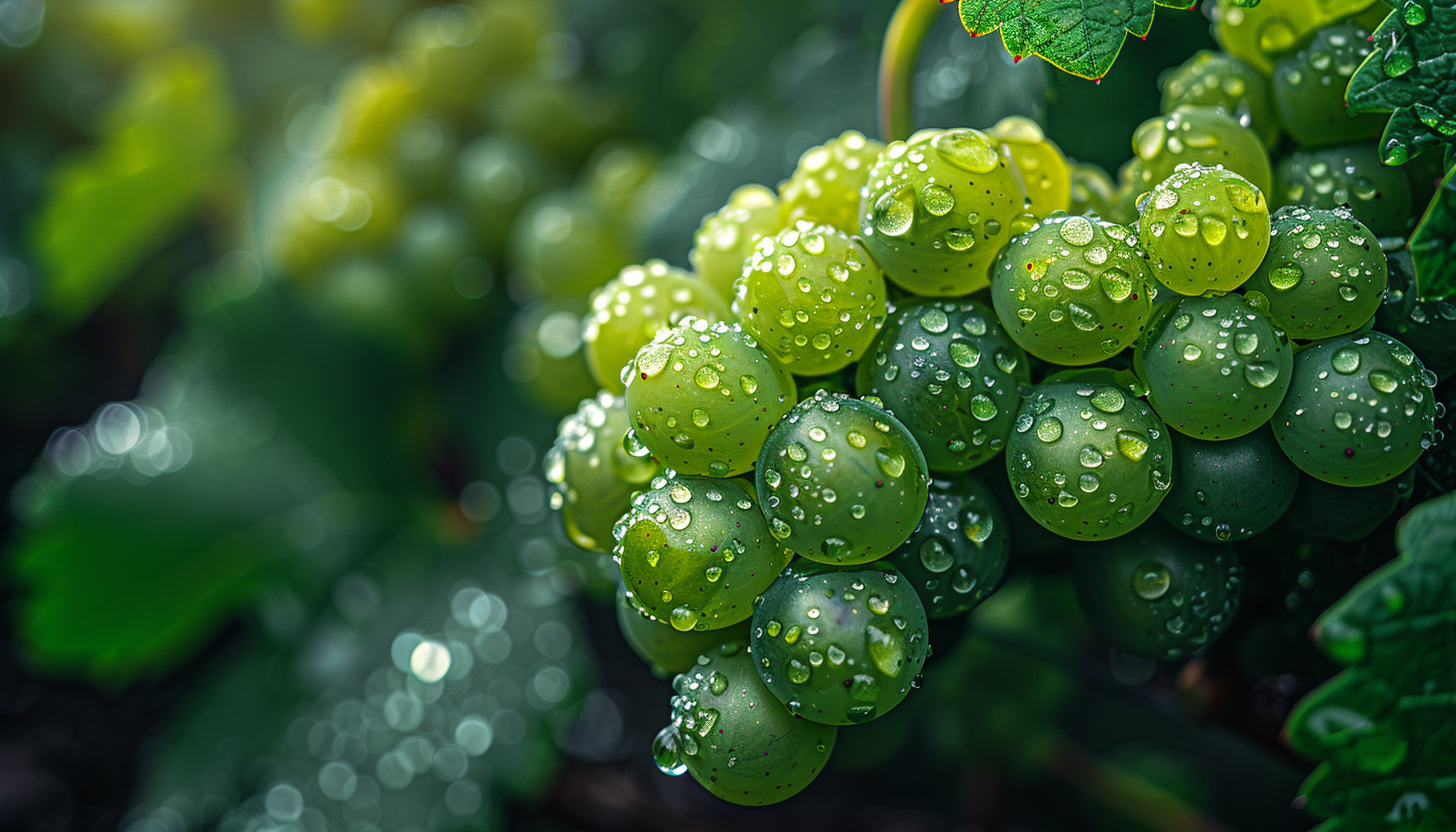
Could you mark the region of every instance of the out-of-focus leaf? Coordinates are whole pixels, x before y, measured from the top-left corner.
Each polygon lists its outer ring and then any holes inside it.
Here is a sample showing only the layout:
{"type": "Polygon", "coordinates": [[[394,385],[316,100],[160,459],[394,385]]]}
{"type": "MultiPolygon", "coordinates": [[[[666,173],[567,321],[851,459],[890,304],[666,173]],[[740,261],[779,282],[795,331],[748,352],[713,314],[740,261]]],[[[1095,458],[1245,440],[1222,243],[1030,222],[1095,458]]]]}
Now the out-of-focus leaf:
{"type": "MultiPolygon", "coordinates": [[[[999,30],[1007,49],[1018,58],[1031,54],[1039,55],[1062,70],[1086,79],[1097,79],[1107,74],[1119,54],[1128,33],[1144,38],[1152,28],[1155,0],[1105,0],[1101,3],[1082,0],[960,0],[959,12],[963,24],[973,37],[999,30]]],[[[1158,5],[1182,9],[1191,8],[1197,0],[1156,0],[1158,5]]]]}
{"type": "Polygon", "coordinates": [[[236,116],[219,58],[207,47],[186,44],[137,63],[125,80],[98,145],[62,163],[52,172],[49,192],[34,229],[34,247],[43,272],[43,297],[58,315],[71,320],[85,315],[111,292],[119,281],[175,233],[215,179],[226,159],[236,128],[236,116]]]}
{"type": "Polygon", "coordinates": [[[1370,37],[1375,49],[1353,74],[1345,98],[1352,113],[1394,111],[1382,138],[1381,155],[1388,164],[1399,164],[1431,147],[1456,141],[1456,32],[1456,0],[1409,0],[1389,15],[1370,37]]]}
{"type": "Polygon", "coordinates": [[[1413,233],[1408,244],[1416,274],[1416,282],[1421,298],[1440,300],[1456,294],[1456,251],[1451,244],[1456,235],[1456,166],[1444,178],[1420,222],[1413,233]]]}

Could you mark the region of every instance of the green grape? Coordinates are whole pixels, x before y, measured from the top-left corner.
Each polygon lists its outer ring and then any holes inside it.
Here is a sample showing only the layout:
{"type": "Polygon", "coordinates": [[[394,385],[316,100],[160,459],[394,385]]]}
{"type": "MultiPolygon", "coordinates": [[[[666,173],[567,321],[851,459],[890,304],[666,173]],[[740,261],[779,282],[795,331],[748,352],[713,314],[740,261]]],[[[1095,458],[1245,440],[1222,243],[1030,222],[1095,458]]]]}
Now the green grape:
{"type": "Polygon", "coordinates": [[[543,459],[546,480],[552,485],[551,507],[560,512],[567,534],[575,544],[585,549],[601,552],[612,550],[612,528],[630,506],[632,493],[650,481],[657,472],[657,467],[650,459],[630,455],[625,449],[624,440],[630,427],[624,399],[602,390],[593,398],[583,400],[575,413],[562,419],[555,442],[543,459]]]}
{"type": "Polygon", "coordinates": [[[1269,318],[1295,339],[1325,338],[1353,331],[1367,323],[1378,309],[1387,285],[1387,260],[1374,235],[1344,205],[1333,209],[1310,209],[1300,206],[1287,206],[1276,211],[1271,220],[1271,238],[1266,258],[1244,288],[1265,294],[1269,318]]]}
{"type": "Polygon", "coordinates": [[[817,377],[805,377],[797,379],[798,401],[813,398],[820,389],[831,394],[854,395],[854,388],[855,366],[850,366],[836,373],[827,376],[817,377]]]}
{"type": "Polygon", "coordinates": [[[1021,173],[1027,194],[1028,210],[1039,218],[1056,211],[1068,211],[1071,207],[1071,172],[1067,161],[1058,147],[1048,139],[1035,121],[1022,116],[1007,116],[986,131],[986,135],[999,143],[1021,173]]]}
{"type": "Polygon", "coordinates": [[[506,376],[522,388],[528,398],[551,414],[571,413],[578,404],[595,393],[597,386],[587,366],[582,348],[581,333],[584,303],[576,300],[552,299],[523,307],[511,322],[501,358],[506,376]]]}
{"type": "Polygon", "coordinates": [[[993,268],[992,299],[997,316],[1014,342],[1036,357],[1062,365],[1083,365],[1099,362],[1121,351],[1136,339],[1152,309],[1151,277],[1134,237],[1126,228],[1093,218],[1055,214],[1012,239],[993,268]]]}
{"type": "Polygon", "coordinates": [[[792,175],[779,186],[778,193],[783,205],[785,226],[790,226],[799,221],[808,221],[816,225],[830,225],[847,234],[858,233],[860,192],[866,183],[871,167],[884,147],[883,143],[866,137],[857,131],[849,129],[838,137],[805,152],[800,158],[792,175]]]}
{"type": "Polygon", "coordinates": [[[735,286],[732,307],[745,328],[772,358],[799,376],[825,375],[850,365],[866,351],[883,324],[887,312],[885,282],[879,268],[858,242],[831,226],[801,222],[772,236],[760,237],[735,286]]]}
{"type": "Polygon", "coordinates": [[[1074,554],[1073,581],[1078,603],[1092,628],[1120,651],[1144,658],[1160,660],[1181,660],[1219,637],[1233,619],[1242,590],[1242,571],[1232,547],[1188,539],[1154,521],[1118,540],[1080,548],[1074,554]]]}
{"type": "Polygon", "coordinates": [[[874,403],[820,392],[797,405],[779,423],[763,445],[756,469],[756,483],[761,504],[769,519],[771,532],[795,553],[824,564],[859,565],[885,556],[908,537],[925,511],[929,479],[925,460],[916,441],[902,424],[874,403]]]}
{"type": "Polygon", "coordinates": [[[1010,545],[1009,524],[991,489],[976,477],[964,476],[932,480],[927,508],[920,524],[905,543],[887,558],[917,592],[929,617],[934,619],[956,616],[973,608],[995,591],[1005,571],[1010,545]]]}
{"type": "Polygon", "coordinates": [[[1387,335],[1372,332],[1350,334],[1310,344],[1296,355],[1290,389],[1270,423],[1281,448],[1305,474],[1336,485],[1367,486],[1390,480],[1410,468],[1432,442],[1437,403],[1430,390],[1437,381],[1408,347],[1387,335]]]}
{"type": "Polygon", "coordinates": [[[1412,215],[1413,203],[1411,188],[1407,174],[1400,168],[1384,166],[1374,145],[1363,143],[1313,151],[1292,153],[1281,161],[1275,172],[1276,189],[1269,194],[1274,208],[1299,203],[1311,208],[1330,209],[1347,204],[1354,216],[1378,237],[1404,236],[1412,215]]]}
{"type": "Polygon", "coordinates": [[[679,631],[717,629],[735,624],[752,616],[754,599],[768,587],[792,556],[773,536],[758,505],[751,482],[744,479],[725,479],[669,474],[652,479],[649,490],[638,492],[613,532],[624,584],[635,594],[641,607],[679,631]]]}
{"type": "Polygon", "coordinates": [[[929,653],[928,626],[925,610],[916,592],[891,565],[879,563],[848,570],[800,560],[792,563],[764,594],[754,614],[751,627],[753,655],[766,687],[795,715],[817,723],[840,725],[863,723],[889,712],[905,698],[929,653]]]}
{"type": "Polygon", "coordinates": [[[751,470],[770,431],[796,403],[796,389],[791,375],[775,363],[739,325],[688,318],[670,330],[663,330],[624,367],[627,408],[634,428],[627,441],[640,445],[669,467],[684,473],[728,478],[751,470]]]}
{"type": "Polygon", "coordinates": [[[1281,451],[1270,430],[1262,428],[1242,436],[1224,441],[1206,441],[1179,434],[1172,437],[1174,469],[1178,472],[1171,489],[1159,508],[1159,515],[1172,527],[1188,535],[1206,540],[1233,541],[1243,540],[1269,528],[1283,516],[1293,500],[1300,479],[1298,471],[1281,451]]]}
{"type": "Polygon", "coordinates": [[[1072,214],[1105,217],[1111,217],[1117,198],[1117,186],[1103,169],[1090,163],[1074,163],[1069,167],[1070,183],[1070,206],[1067,210],[1072,214]]]}
{"type": "Polygon", "coordinates": [[[717,212],[707,215],[695,233],[689,259],[694,271],[727,298],[733,297],[733,285],[742,274],[745,262],[753,252],[755,243],[760,236],[772,235],[785,228],[784,207],[774,192],[761,185],[745,185],[733,191],[726,205],[717,212]]]}
{"type": "Polygon", "coordinates": [[[750,626],[747,620],[722,629],[681,631],[648,614],[625,585],[618,584],[616,595],[617,620],[624,639],[632,650],[647,664],[654,674],[660,678],[687,671],[693,667],[698,656],[731,642],[746,643],[750,626]]]}
{"type": "Polygon", "coordinates": [[[396,237],[404,202],[402,189],[393,172],[383,165],[366,158],[326,159],[310,169],[282,196],[282,205],[271,217],[264,242],[268,257],[285,273],[297,277],[311,276],[343,252],[360,253],[377,251],[396,237]]]}
{"type": "Polygon", "coordinates": [[[1450,300],[1423,297],[1416,284],[1412,262],[1408,251],[1403,248],[1389,255],[1389,286],[1375,319],[1375,329],[1395,336],[1415,352],[1425,366],[1443,381],[1456,373],[1456,303],[1450,300]]]}
{"type": "Polygon", "coordinates": [[[626,389],[621,377],[623,368],[643,346],[651,341],[659,331],[675,326],[685,318],[691,316],[713,321],[730,319],[728,304],[709,284],[654,258],[642,266],[628,266],[616,277],[593,292],[590,299],[590,310],[584,321],[582,337],[588,364],[599,384],[609,392],[620,394],[626,389]]]}
{"type": "Polygon", "coordinates": [[[885,272],[887,279],[915,294],[931,296],[959,296],[981,289],[989,283],[988,269],[1001,248],[1016,231],[1014,226],[1023,212],[1026,191],[1020,172],[999,148],[997,141],[974,129],[922,130],[905,142],[896,141],[887,146],[872,167],[861,204],[860,221],[864,244],[885,272]]]}
{"type": "Polygon", "coordinates": [[[1248,63],[1265,75],[1272,74],[1277,59],[1301,45],[1318,29],[1371,6],[1374,0],[1266,0],[1254,6],[1240,5],[1232,0],[1217,0],[1210,10],[1214,37],[1224,51],[1248,63]]]}
{"type": "Polygon", "coordinates": [[[516,137],[492,133],[476,138],[464,146],[456,157],[453,183],[455,194],[466,206],[486,251],[493,254],[505,248],[515,218],[523,206],[542,193],[562,184],[563,172],[530,143],[516,137]]]}
{"type": "Polygon", "coordinates": [[[1369,486],[1349,487],[1328,483],[1312,477],[1302,477],[1284,520],[1296,531],[1310,538],[1354,542],[1367,538],[1411,495],[1417,470],[1415,465],[1403,474],[1384,482],[1369,486]]]}
{"type": "Polygon", "coordinates": [[[1024,353],[1005,333],[991,310],[977,301],[926,301],[895,310],[868,358],[859,362],[855,387],[861,395],[896,403],[896,416],[914,437],[932,471],[962,471],[977,467],[1002,452],[1020,401],[1019,385],[1030,381],[1029,363],[1024,353]]]}
{"type": "Polygon", "coordinates": [[[1389,116],[1385,114],[1371,113],[1352,116],[1347,114],[1344,97],[1346,88],[1355,70],[1373,50],[1366,31],[1347,23],[1321,29],[1310,44],[1295,55],[1280,61],[1273,75],[1273,89],[1280,120],[1286,132],[1301,146],[1335,144],[1379,137],[1389,116]]]}
{"type": "Polygon", "coordinates": [[[672,723],[658,734],[653,743],[653,755],[660,770],[671,775],[689,774],[715,796],[736,804],[757,806],[780,802],[802,791],[821,772],[833,749],[839,728],[794,717],[763,684],[749,650],[742,643],[731,643],[705,653],[690,670],[673,680],[672,723]]]}
{"type": "Polygon", "coordinates": [[[642,194],[643,188],[655,170],[659,155],[647,146],[618,140],[601,142],[595,149],[582,172],[583,188],[593,202],[608,216],[619,216],[628,213],[642,194]]]}
{"type": "Polygon", "coordinates": [[[1171,446],[1166,428],[1147,404],[1122,392],[1116,385],[1083,381],[1038,384],[1025,399],[1006,451],[1007,474],[1023,509],[1046,529],[1071,539],[1097,540],[1117,537],[1135,529],[1154,513],[1168,491],[1173,476],[1171,446]]]}
{"type": "Polygon", "coordinates": [[[1181,105],[1220,106],[1261,137],[1266,148],[1275,147],[1279,136],[1279,127],[1272,101],[1268,79],[1251,65],[1227,53],[1201,49],[1181,65],[1164,73],[1159,80],[1162,93],[1161,112],[1168,113],[1181,105]]]}
{"type": "Polygon", "coordinates": [[[1159,306],[1135,352],[1135,370],[1147,385],[1149,403],[1168,426],[1189,436],[1207,440],[1224,440],[1250,433],[1268,421],[1283,398],[1292,378],[1293,352],[1285,335],[1276,329],[1265,314],[1236,294],[1182,299],[1159,306]]]}
{"type": "Polygon", "coordinates": [[[1261,138],[1222,107],[1181,105],[1169,113],[1145,121],[1133,132],[1132,147],[1141,163],[1139,187],[1145,192],[1151,190],[1172,175],[1181,164],[1189,164],[1207,167],[1220,166],[1243,177],[1264,193],[1269,192],[1273,179],[1268,155],[1261,138]]]}
{"type": "Polygon", "coordinates": [[[532,73],[517,76],[503,83],[498,91],[482,100],[485,119],[496,129],[525,137],[553,157],[568,162],[580,161],[591,148],[621,125],[622,109],[619,96],[611,87],[574,78],[549,78],[542,74],[532,73]]]}
{"type": "Polygon", "coordinates": [[[1267,204],[1262,192],[1239,174],[1219,167],[1212,168],[1194,165],[1178,169],[1140,202],[1139,240],[1148,254],[1154,275],[1162,285],[1184,295],[1199,295],[1208,291],[1230,292],[1245,282],[1257,269],[1269,245],[1270,224],[1267,204]]]}
{"type": "Polygon", "coordinates": [[[542,195],[525,207],[517,218],[512,231],[510,255],[518,290],[533,298],[541,296],[583,298],[592,290],[608,282],[633,259],[606,214],[576,191],[558,190],[542,195]]]}

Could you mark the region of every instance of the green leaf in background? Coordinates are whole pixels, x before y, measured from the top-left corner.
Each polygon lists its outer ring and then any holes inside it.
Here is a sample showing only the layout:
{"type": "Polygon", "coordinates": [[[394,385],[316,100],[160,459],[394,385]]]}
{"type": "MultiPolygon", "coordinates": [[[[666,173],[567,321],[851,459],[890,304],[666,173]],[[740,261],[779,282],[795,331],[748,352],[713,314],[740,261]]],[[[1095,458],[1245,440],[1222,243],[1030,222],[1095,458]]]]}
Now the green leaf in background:
{"type": "Polygon", "coordinates": [[[1452,238],[1456,231],[1456,166],[1445,176],[1424,215],[1412,235],[1408,244],[1416,274],[1417,289],[1422,297],[1437,300],[1448,298],[1456,293],[1456,252],[1452,246],[1452,238]]]}
{"type": "Polygon", "coordinates": [[[1353,113],[1394,111],[1382,138],[1380,153],[1387,164],[1400,164],[1435,145],[1456,141],[1456,0],[1408,0],[1386,18],[1370,38],[1375,48],[1352,77],[1345,98],[1353,113]]]}
{"type": "MultiPolygon", "coordinates": [[[[1129,32],[1143,38],[1151,29],[1155,6],[1153,0],[960,0],[959,11],[963,25],[972,36],[984,35],[999,29],[1007,49],[1018,58],[1031,54],[1038,55],[1064,71],[1088,79],[1098,79],[1106,75],[1116,59],[1129,32]]],[[[1157,0],[1156,5],[1182,9],[1191,8],[1197,0],[1157,0]]]]}
{"type": "Polygon", "coordinates": [[[1456,820],[1456,640],[1456,598],[1449,589],[1456,581],[1456,558],[1451,557],[1456,536],[1456,492],[1419,505],[1402,522],[1396,537],[1401,556],[1367,577],[1321,616],[1315,627],[1315,639],[1328,654],[1350,667],[1305,697],[1291,713],[1285,729],[1290,746],[1305,758],[1322,761],[1302,787],[1304,805],[1312,814],[1331,819],[1319,827],[1320,832],[1449,829],[1456,820]]]}
{"type": "Polygon", "coordinates": [[[208,188],[216,181],[236,132],[236,115],[219,57],[208,47],[186,44],[148,58],[134,66],[123,83],[99,143],[79,156],[62,162],[52,172],[47,197],[33,230],[35,251],[43,272],[42,297],[60,317],[73,320],[85,315],[111,293],[117,283],[175,234],[208,188]]]}

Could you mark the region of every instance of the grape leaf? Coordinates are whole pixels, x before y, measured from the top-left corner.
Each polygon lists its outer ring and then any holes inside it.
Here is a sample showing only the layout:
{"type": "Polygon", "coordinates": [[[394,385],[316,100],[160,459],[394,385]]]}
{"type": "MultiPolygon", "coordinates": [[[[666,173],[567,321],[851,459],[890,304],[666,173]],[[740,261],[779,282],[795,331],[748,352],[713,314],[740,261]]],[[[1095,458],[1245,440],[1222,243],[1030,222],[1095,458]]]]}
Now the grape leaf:
{"type": "MultiPolygon", "coordinates": [[[[999,29],[1006,48],[1017,58],[1031,54],[1039,55],[1062,70],[1086,79],[1099,79],[1107,74],[1119,54],[1128,33],[1144,38],[1151,28],[1155,6],[1154,0],[960,0],[959,12],[963,25],[972,36],[980,36],[999,29]]],[[[1155,0],[1158,5],[1182,9],[1191,8],[1197,0],[1155,0]]]]}
{"type": "Polygon", "coordinates": [[[1346,100],[1352,113],[1394,111],[1382,138],[1380,151],[1387,164],[1399,164],[1431,147],[1456,141],[1456,0],[1409,0],[1382,22],[1370,37],[1375,48],[1356,71],[1347,89],[1346,100]]]}
{"type": "Polygon", "coordinates": [[[1408,245],[1415,270],[1417,288],[1422,297],[1436,300],[1448,298],[1456,294],[1456,252],[1450,243],[1456,235],[1456,166],[1445,176],[1424,215],[1409,239],[1408,245]]]}

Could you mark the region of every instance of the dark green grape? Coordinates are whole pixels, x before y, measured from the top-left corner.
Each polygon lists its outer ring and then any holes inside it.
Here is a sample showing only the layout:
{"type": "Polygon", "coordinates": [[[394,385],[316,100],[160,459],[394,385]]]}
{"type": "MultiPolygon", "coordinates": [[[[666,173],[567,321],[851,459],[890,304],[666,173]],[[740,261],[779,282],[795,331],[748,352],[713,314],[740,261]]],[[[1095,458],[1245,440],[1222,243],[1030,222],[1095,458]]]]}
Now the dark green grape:
{"type": "Polygon", "coordinates": [[[661,771],[678,776],[686,771],[715,796],[736,804],[759,806],[782,801],[802,791],[821,772],[833,749],[839,728],[794,717],[764,684],[757,671],[750,650],[740,643],[731,643],[700,656],[694,667],[673,679],[672,723],[658,734],[653,744],[653,755],[661,771]]]}
{"type": "Polygon", "coordinates": [[[600,385],[609,392],[620,394],[625,391],[622,369],[641,347],[651,341],[659,331],[674,326],[689,316],[715,321],[730,319],[728,303],[710,285],[688,273],[655,259],[639,266],[630,266],[591,294],[589,312],[584,320],[582,337],[589,366],[600,385]]]}
{"type": "Polygon", "coordinates": [[[1233,547],[1190,539],[1172,532],[1155,521],[1118,540],[1079,548],[1074,555],[1073,580],[1078,602],[1092,629],[1121,651],[1147,659],[1172,660],[1182,659],[1219,637],[1232,620],[1241,595],[1242,573],[1233,547]]]}
{"type": "Polygon", "coordinates": [[[881,270],[858,242],[831,226],[801,222],[772,236],[760,237],[734,286],[733,311],[768,354],[796,375],[823,375],[843,368],[857,360],[869,347],[886,317],[886,287],[881,270]]]}
{"type": "Polygon", "coordinates": [[[1031,379],[1025,354],[1003,331],[991,310],[975,300],[928,301],[896,310],[872,349],[872,355],[859,363],[855,386],[860,394],[895,403],[896,416],[914,437],[932,471],[963,471],[983,464],[1002,451],[1021,399],[1017,388],[1031,379]]]}
{"type": "Polygon", "coordinates": [[[883,143],[866,137],[857,131],[849,129],[838,137],[804,152],[790,178],[780,184],[778,191],[783,206],[785,226],[801,221],[832,226],[847,234],[858,234],[860,193],[868,178],[870,169],[884,147],[883,143]]]}
{"type": "Polygon", "coordinates": [[[1412,215],[1413,201],[1409,178],[1402,168],[1384,166],[1373,144],[1361,143],[1313,151],[1292,153],[1281,161],[1275,172],[1275,189],[1269,194],[1274,208],[1299,203],[1311,208],[1330,209],[1347,204],[1355,217],[1379,237],[1404,236],[1412,215]]]}
{"type": "Polygon", "coordinates": [[[570,413],[583,399],[591,397],[597,388],[584,358],[581,337],[581,326],[585,303],[574,299],[552,299],[524,307],[511,322],[501,358],[506,376],[519,385],[531,400],[552,414],[570,413]]]}
{"type": "Polygon", "coordinates": [[[753,654],[765,685],[793,714],[818,723],[842,725],[866,722],[890,711],[906,697],[929,652],[927,615],[917,594],[892,566],[881,563],[846,569],[796,560],[766,591],[755,612],[751,628],[753,654]]]}
{"type": "Polygon", "coordinates": [[[1286,132],[1298,143],[1305,146],[1342,143],[1379,137],[1389,116],[1384,114],[1370,113],[1352,116],[1346,113],[1345,90],[1356,69],[1372,51],[1368,32],[1353,25],[1340,24],[1319,30],[1310,44],[1293,56],[1281,60],[1273,73],[1272,84],[1280,120],[1286,132]]]}
{"type": "Polygon", "coordinates": [[[689,260],[696,273],[714,287],[725,298],[733,297],[733,285],[742,274],[744,263],[752,253],[758,237],[775,234],[786,226],[783,205],[773,191],[761,185],[745,185],[734,190],[724,208],[706,216],[694,236],[694,243],[689,253],[689,260]]]}
{"type": "Polygon", "coordinates": [[[1070,539],[1096,540],[1117,537],[1135,529],[1154,513],[1169,489],[1173,475],[1171,449],[1166,427],[1147,404],[1130,396],[1112,384],[1080,381],[1037,385],[1023,402],[1006,451],[1007,473],[1023,509],[1046,528],[1070,539]]]}
{"type": "Polygon", "coordinates": [[[926,508],[929,478],[924,456],[911,434],[902,424],[875,403],[821,392],[797,405],[777,426],[765,442],[756,469],[756,483],[761,504],[768,517],[771,532],[795,553],[822,563],[849,565],[865,563],[887,555],[910,535],[926,508]]]}
{"type": "Polygon", "coordinates": [[[1181,299],[1159,306],[1135,352],[1135,370],[1147,386],[1149,402],[1167,425],[1189,436],[1209,440],[1229,439],[1249,433],[1268,421],[1290,387],[1293,352],[1286,337],[1273,326],[1266,315],[1236,294],[1181,299]]]}
{"type": "Polygon", "coordinates": [[[820,389],[831,394],[854,395],[855,366],[850,366],[836,373],[825,376],[797,378],[798,401],[813,398],[820,389]]]}
{"type": "Polygon", "coordinates": [[[1371,4],[1370,0],[1272,0],[1255,5],[1239,0],[1216,0],[1209,12],[1213,23],[1213,35],[1222,49],[1248,63],[1265,75],[1272,73],[1276,61],[1308,40],[1317,29],[1363,9],[1371,4]]]}
{"type": "Polygon", "coordinates": [[[1153,274],[1161,284],[1184,295],[1200,295],[1208,291],[1229,292],[1241,285],[1253,274],[1264,257],[1269,244],[1269,208],[1261,191],[1238,173],[1218,167],[1191,166],[1179,168],[1139,201],[1139,241],[1149,256],[1153,274]]]}
{"type": "Polygon", "coordinates": [[[669,467],[684,473],[726,477],[750,471],[770,430],[795,405],[796,389],[791,375],[771,360],[739,326],[690,318],[672,329],[664,331],[642,349],[624,371],[627,407],[636,441],[669,467]]]}
{"type": "Polygon", "coordinates": [[[1133,234],[1123,227],[1094,218],[1054,214],[1011,240],[992,269],[992,300],[998,319],[1015,342],[1037,358],[1063,365],[1083,365],[1099,362],[1121,351],[1135,340],[1152,310],[1151,278],[1133,234]]]}
{"type": "Polygon", "coordinates": [[[1070,164],[1070,206],[1067,213],[1111,218],[1117,198],[1117,187],[1110,176],[1101,168],[1089,163],[1074,163],[1070,164]]]}
{"type": "Polygon", "coordinates": [[[1201,49],[1181,65],[1164,73],[1159,80],[1162,93],[1161,112],[1168,113],[1182,105],[1221,106],[1240,122],[1261,137],[1265,146],[1271,148],[1278,142],[1279,128],[1271,98],[1268,79],[1251,65],[1227,53],[1201,49]]]}
{"type": "Polygon", "coordinates": [[[1046,137],[1040,126],[1032,119],[1013,115],[1002,119],[985,132],[1009,155],[1022,176],[1027,195],[1028,210],[1037,217],[1043,217],[1055,211],[1068,211],[1071,207],[1071,174],[1067,160],[1058,147],[1046,137]]]}
{"type": "Polygon", "coordinates": [[[513,221],[524,205],[544,191],[562,184],[564,173],[528,142],[513,136],[491,133],[475,139],[462,148],[455,159],[454,191],[464,202],[475,227],[488,252],[499,252],[505,247],[513,221]]]}
{"type": "Polygon", "coordinates": [[[1173,465],[1177,473],[1167,496],[1159,508],[1159,514],[1171,526],[1186,534],[1207,540],[1238,541],[1266,530],[1282,517],[1292,501],[1300,478],[1297,470],[1281,451],[1270,430],[1262,428],[1237,438],[1221,441],[1207,441],[1180,435],[1172,436],[1173,465]]]}
{"type": "Polygon", "coordinates": [[[1109,221],[1122,225],[1135,226],[1139,215],[1137,205],[1138,198],[1148,190],[1142,186],[1143,178],[1141,160],[1134,157],[1123,164],[1118,170],[1117,185],[1111,210],[1104,218],[1109,221]]]}
{"type": "Polygon", "coordinates": [[[1412,262],[1408,251],[1403,248],[1389,255],[1389,286],[1382,304],[1376,314],[1375,328],[1398,338],[1415,352],[1425,366],[1443,381],[1456,372],[1456,304],[1450,300],[1422,297],[1416,284],[1412,262]]]}
{"type": "Polygon", "coordinates": [[[881,153],[870,172],[861,207],[861,232],[864,244],[883,269],[887,279],[916,294],[931,296],[956,296],[971,293],[988,285],[990,264],[1015,231],[1013,224],[1023,212],[1026,191],[1020,172],[999,148],[997,141],[974,129],[922,130],[905,142],[894,141],[881,153]]]}
{"type": "Polygon", "coordinates": [[[1394,478],[1411,467],[1433,440],[1435,412],[1434,377],[1407,346],[1384,334],[1373,332],[1351,334],[1313,343],[1295,355],[1292,384],[1270,423],[1281,448],[1304,473],[1329,483],[1348,486],[1368,486],[1394,478]]]}
{"type": "Polygon", "coordinates": [[[929,618],[946,618],[961,614],[975,607],[996,589],[1005,571],[1010,544],[1009,524],[991,489],[975,477],[962,475],[954,478],[932,480],[927,508],[920,524],[905,543],[887,558],[917,592],[929,618]]]}
{"type": "Polygon", "coordinates": [[[748,620],[721,629],[680,631],[649,614],[624,585],[618,583],[616,597],[617,620],[625,641],[659,678],[685,672],[693,667],[698,656],[731,642],[747,643],[749,627],[748,620]]]}
{"type": "Polygon", "coordinates": [[[1354,331],[1369,321],[1380,305],[1387,283],[1387,260],[1374,235],[1344,205],[1331,209],[1311,209],[1300,206],[1288,206],[1278,209],[1272,217],[1269,250],[1262,264],[1245,286],[1246,290],[1262,292],[1267,298],[1267,312],[1271,320],[1295,339],[1325,338],[1354,331]]]}
{"type": "Polygon", "coordinates": [[[678,630],[708,630],[730,626],[752,616],[754,599],[770,585],[792,556],[771,534],[747,479],[722,479],[670,474],[653,478],[650,489],[634,495],[630,509],[614,528],[615,550],[624,583],[647,612],[678,630]]]}
{"type": "Polygon", "coordinates": [[[1140,186],[1143,191],[1151,190],[1170,176],[1182,163],[1208,167],[1221,166],[1245,178],[1262,192],[1268,192],[1273,182],[1269,159],[1262,139],[1222,107],[1181,105],[1171,112],[1145,121],[1133,133],[1132,147],[1140,162],[1140,186]]]}
{"type": "Polygon", "coordinates": [[[510,258],[515,267],[512,277],[518,281],[519,290],[532,297],[549,296],[571,298],[584,297],[592,290],[608,282],[634,259],[608,218],[589,200],[574,191],[555,191],[543,195],[526,206],[518,217],[512,231],[510,258]]]}
{"type": "Polygon", "coordinates": [[[1283,518],[1294,530],[1311,538],[1351,542],[1362,540],[1374,532],[1412,492],[1417,471],[1414,465],[1403,474],[1376,485],[1353,487],[1331,484],[1312,477],[1301,477],[1292,504],[1283,518]]]}
{"type": "Polygon", "coordinates": [[[648,458],[631,456],[625,449],[624,440],[630,424],[623,399],[601,390],[595,398],[583,400],[575,413],[562,420],[555,442],[544,458],[545,477],[552,485],[551,507],[561,512],[563,523],[572,541],[583,548],[603,552],[612,550],[612,528],[630,506],[632,493],[647,484],[657,472],[657,466],[648,458]]]}

